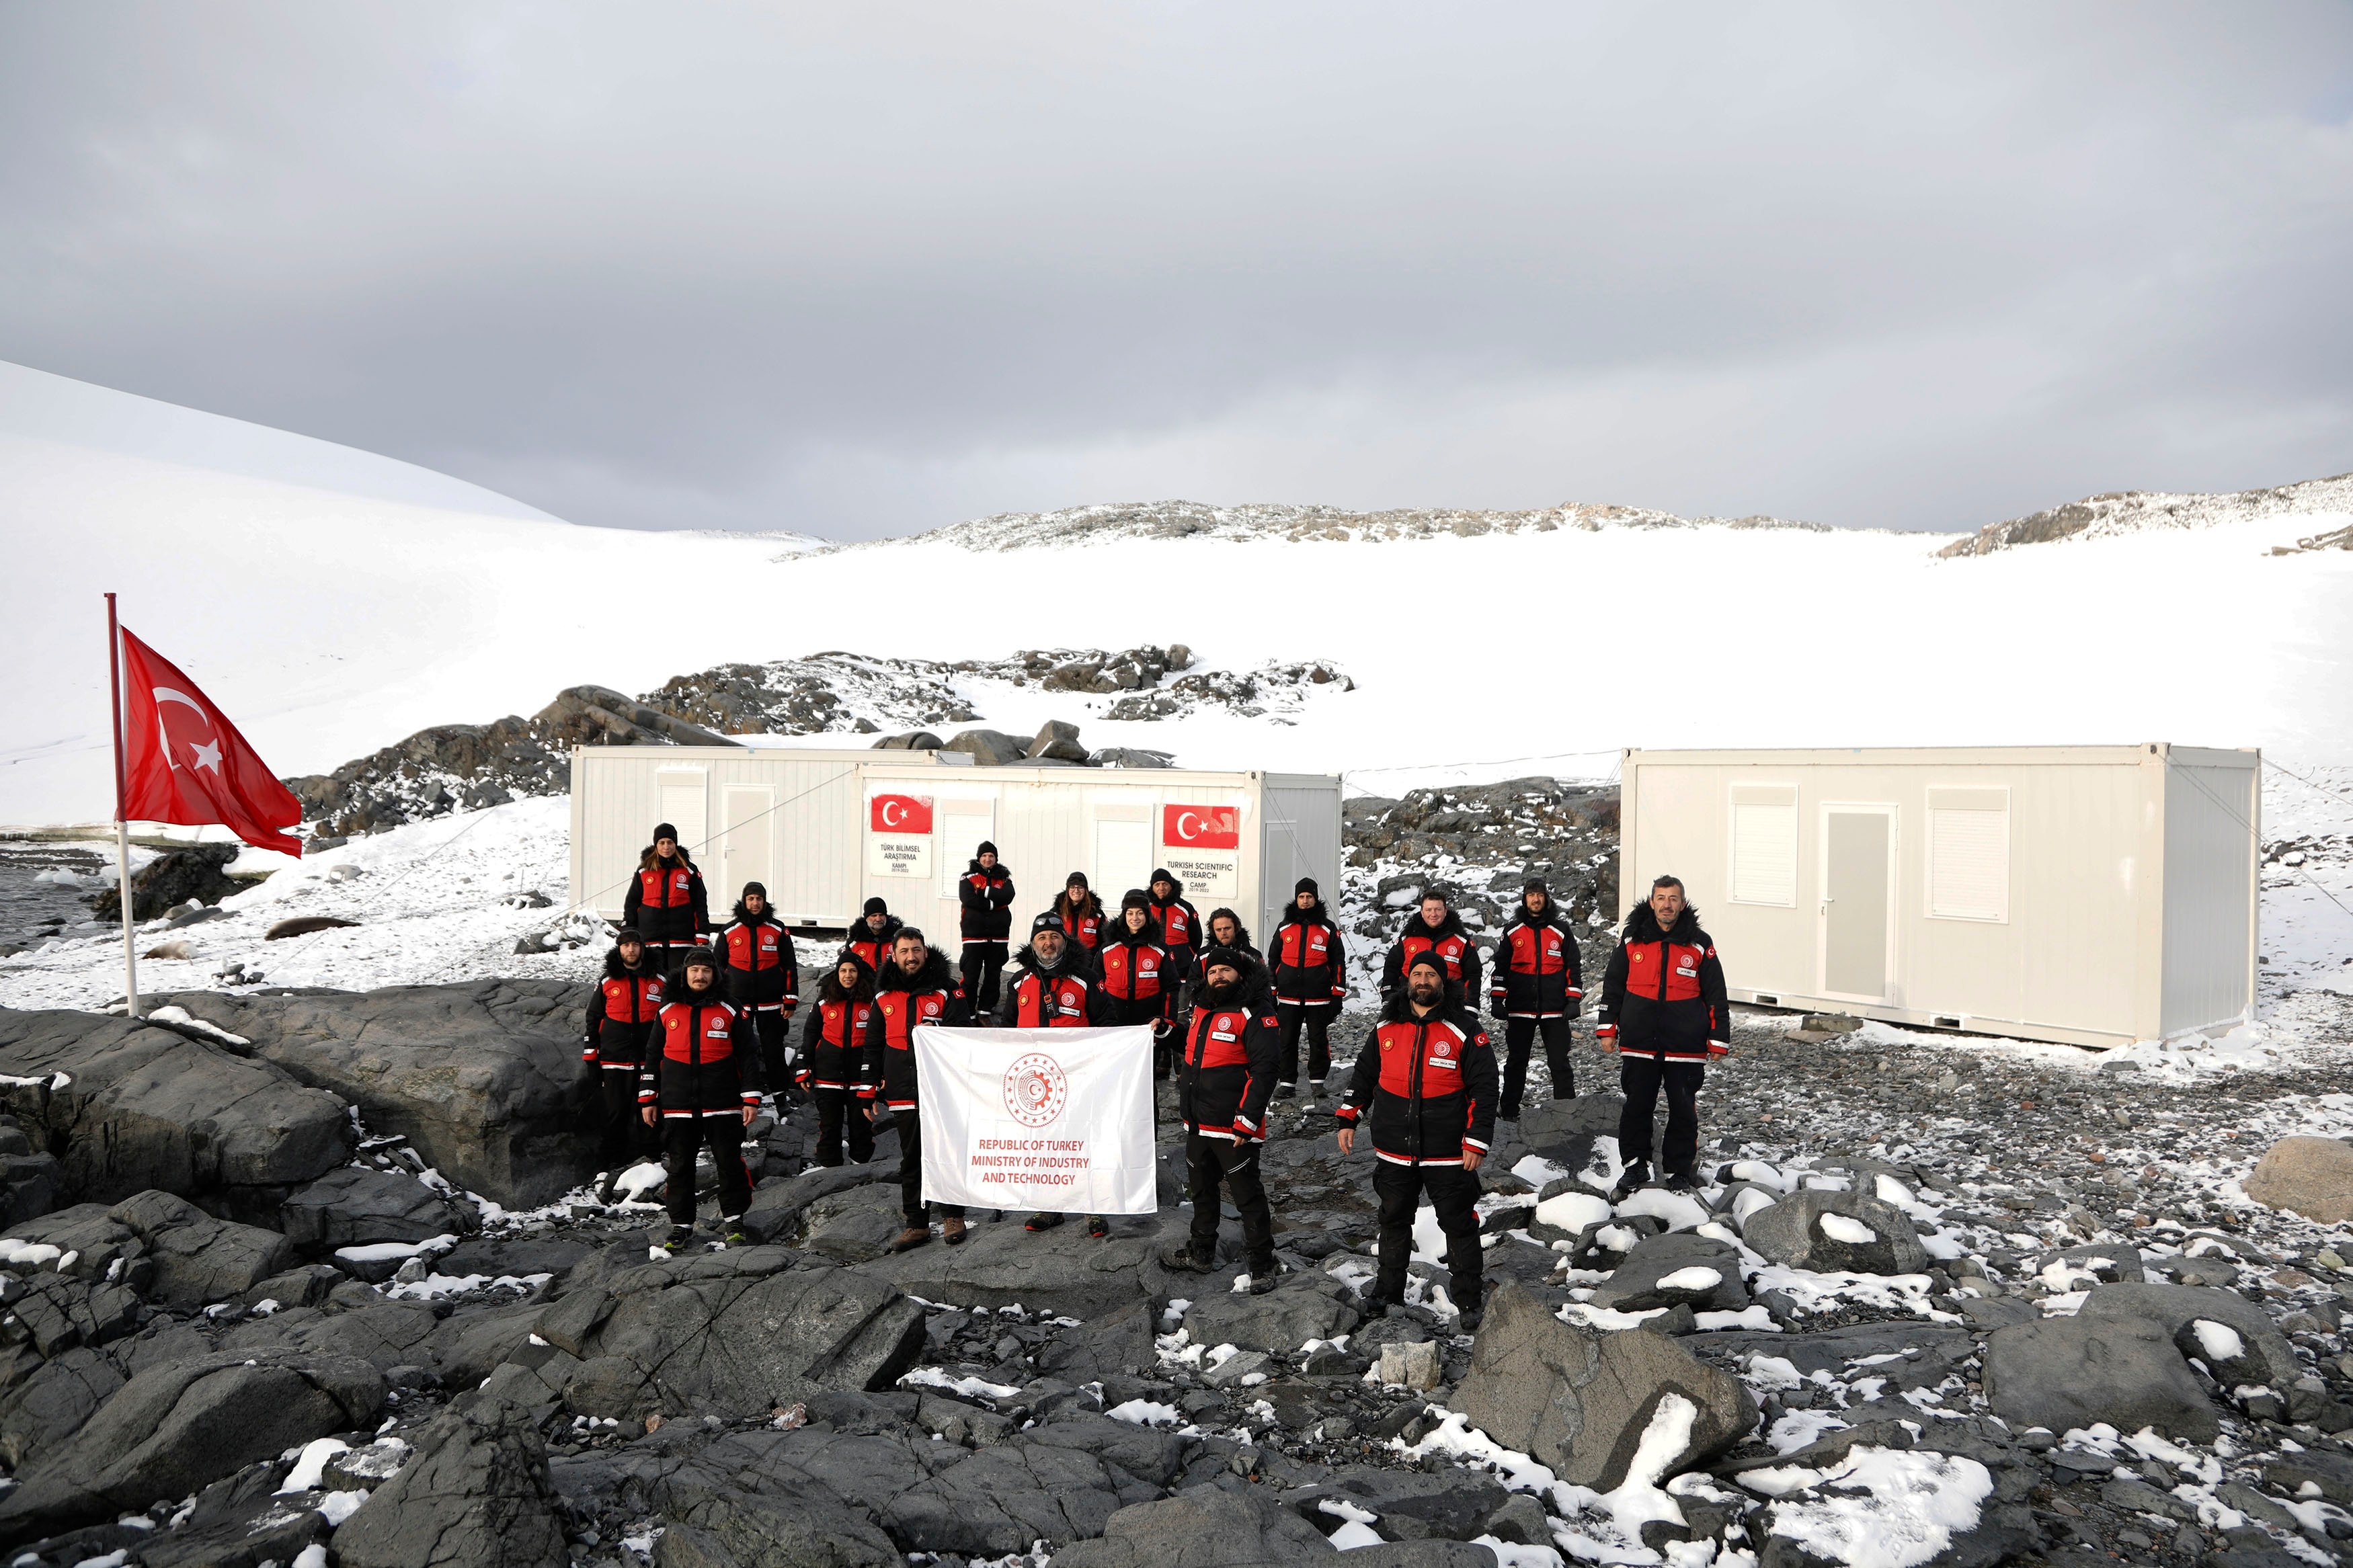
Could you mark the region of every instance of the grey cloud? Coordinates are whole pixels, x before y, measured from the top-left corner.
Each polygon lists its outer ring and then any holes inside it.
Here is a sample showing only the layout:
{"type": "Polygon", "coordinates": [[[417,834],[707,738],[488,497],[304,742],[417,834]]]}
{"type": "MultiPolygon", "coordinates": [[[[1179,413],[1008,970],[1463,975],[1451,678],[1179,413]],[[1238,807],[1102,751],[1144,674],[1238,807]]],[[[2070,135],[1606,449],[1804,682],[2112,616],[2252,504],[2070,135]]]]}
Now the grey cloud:
{"type": "Polygon", "coordinates": [[[1907,527],[1956,527],[2116,485],[2231,488],[2353,466],[2353,14],[2337,7],[1570,8],[1177,7],[78,6],[0,5],[0,357],[383,451],[474,479],[581,522],[897,532],[980,512],[1137,497],[1517,505],[1584,498],[1907,527]]]}

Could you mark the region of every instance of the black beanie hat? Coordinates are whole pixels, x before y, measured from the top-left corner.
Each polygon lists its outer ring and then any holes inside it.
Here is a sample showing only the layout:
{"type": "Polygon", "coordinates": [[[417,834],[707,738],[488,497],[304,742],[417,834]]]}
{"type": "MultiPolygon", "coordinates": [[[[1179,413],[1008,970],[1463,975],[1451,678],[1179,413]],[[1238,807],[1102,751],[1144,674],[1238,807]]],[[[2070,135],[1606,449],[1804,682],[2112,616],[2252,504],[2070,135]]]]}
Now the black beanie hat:
{"type": "Polygon", "coordinates": [[[1120,908],[1124,911],[1129,909],[1143,909],[1147,910],[1151,907],[1149,896],[1144,889],[1131,889],[1123,896],[1120,908]]]}
{"type": "Polygon", "coordinates": [[[710,968],[715,972],[719,966],[713,950],[706,945],[697,945],[687,952],[680,966],[681,973],[687,969],[699,965],[710,968]]]}
{"type": "Polygon", "coordinates": [[[674,825],[666,822],[657,824],[653,831],[652,837],[655,841],[667,837],[674,841],[679,840],[679,833],[674,825]]]}
{"type": "Polygon", "coordinates": [[[878,896],[866,900],[862,910],[863,916],[871,916],[880,914],[887,915],[889,911],[885,900],[878,896]]]}
{"type": "Polygon", "coordinates": [[[615,943],[617,948],[622,944],[635,942],[642,947],[644,943],[644,937],[635,927],[624,926],[616,933],[615,943]]]}
{"type": "Polygon", "coordinates": [[[1220,946],[1211,948],[1202,954],[1198,962],[1201,974],[1206,978],[1208,969],[1219,966],[1232,968],[1239,975],[1245,968],[1248,961],[1234,949],[1220,946]]]}
{"type": "Polygon", "coordinates": [[[755,880],[746,882],[743,888],[741,896],[746,898],[756,895],[765,900],[767,896],[767,890],[763,883],[755,880]]]}
{"type": "Polygon", "coordinates": [[[1037,915],[1033,920],[1030,931],[1032,936],[1041,931],[1050,931],[1062,933],[1066,930],[1064,922],[1059,914],[1050,910],[1037,915]]]}
{"type": "Polygon", "coordinates": [[[1320,899],[1320,888],[1315,879],[1310,877],[1302,877],[1294,886],[1294,896],[1302,892],[1314,895],[1320,899]]]}
{"type": "Polygon", "coordinates": [[[1543,892],[1549,898],[1549,889],[1545,878],[1531,875],[1525,880],[1523,889],[1524,894],[1529,892],[1543,892]]]}
{"type": "Polygon", "coordinates": [[[984,840],[979,843],[976,851],[976,858],[982,855],[995,855],[998,853],[997,847],[992,841],[984,840]]]}
{"type": "Polygon", "coordinates": [[[1079,871],[1072,871],[1066,879],[1065,888],[1075,887],[1091,889],[1091,885],[1084,872],[1079,871]]]}
{"type": "Polygon", "coordinates": [[[1427,967],[1438,973],[1442,981],[1447,975],[1446,965],[1434,952],[1426,950],[1416,954],[1407,966],[1409,975],[1416,968],[1427,967]]]}
{"type": "Polygon", "coordinates": [[[1148,884],[1156,884],[1165,880],[1175,886],[1176,879],[1166,869],[1155,868],[1152,872],[1148,879],[1148,884]]]}

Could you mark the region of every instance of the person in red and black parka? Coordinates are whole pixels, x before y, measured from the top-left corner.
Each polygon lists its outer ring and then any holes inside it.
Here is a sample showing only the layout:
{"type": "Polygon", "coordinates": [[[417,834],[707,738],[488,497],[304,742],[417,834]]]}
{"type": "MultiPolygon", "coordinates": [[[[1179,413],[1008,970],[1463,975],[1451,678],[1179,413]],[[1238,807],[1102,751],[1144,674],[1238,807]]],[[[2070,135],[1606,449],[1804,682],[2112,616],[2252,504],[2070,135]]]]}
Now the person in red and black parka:
{"type": "Polygon", "coordinates": [[[1566,1100],[1575,1097],[1569,1023],[1582,1011],[1581,957],[1576,937],[1560,916],[1541,877],[1529,877],[1525,883],[1521,909],[1503,930],[1491,959],[1490,1005],[1492,1016],[1505,1021],[1505,1058],[1499,1115],[1505,1120],[1518,1121],[1534,1037],[1542,1035],[1554,1099],[1566,1100]]]}
{"type": "MultiPolygon", "coordinates": [[[[1007,983],[995,1019],[999,1027],[1029,1029],[1108,1026],[1114,1021],[1115,1004],[1077,946],[1067,942],[1059,915],[1050,911],[1035,916],[1020,970],[1007,983]]],[[[1064,1215],[1040,1210],[1030,1216],[1024,1228],[1035,1234],[1060,1226],[1064,1215]]],[[[1086,1233],[1098,1238],[1109,1235],[1107,1217],[1089,1215],[1086,1233]]]]}
{"type": "Polygon", "coordinates": [[[1271,1214],[1259,1164],[1280,1052],[1275,1020],[1253,1003],[1264,994],[1251,980],[1258,964],[1236,951],[1214,946],[1202,953],[1188,1015],[1178,1022],[1183,1045],[1177,1079],[1193,1213],[1187,1239],[1162,1258],[1170,1268],[1205,1274],[1216,1267],[1221,1184],[1240,1213],[1250,1293],[1262,1294],[1274,1289],[1281,1268],[1273,1249],[1271,1214]]]}
{"type": "Polygon", "coordinates": [[[1208,945],[1226,947],[1249,957],[1263,967],[1264,957],[1253,943],[1247,927],[1242,923],[1237,911],[1229,907],[1220,907],[1212,910],[1207,919],[1208,945]]]}
{"type": "MultiPolygon", "coordinates": [[[[930,1240],[929,1208],[922,1197],[920,1089],[912,1032],[923,1026],[960,1026],[967,1023],[969,1009],[960,984],[943,952],[932,950],[920,929],[902,926],[876,981],[875,1001],[866,1032],[866,1081],[876,1083],[900,1132],[902,1153],[900,1184],[905,1226],[891,1245],[893,1251],[905,1251],[930,1240]]],[[[940,1205],[943,1240],[949,1246],[960,1245],[967,1234],[962,1205],[940,1205]]]]}
{"type": "Polygon", "coordinates": [[[761,1041],[763,1078],[781,1098],[789,1085],[786,1045],[788,1022],[797,1007],[798,964],[795,945],[788,931],[768,908],[764,884],[747,881],[729,923],[718,932],[712,945],[720,963],[723,986],[731,1000],[753,1012],[761,1041]]]}
{"type": "Polygon", "coordinates": [[[1303,1026],[1308,1041],[1308,1071],[1314,1093],[1321,1094],[1330,1065],[1328,1031],[1347,992],[1342,934],[1321,900],[1319,886],[1313,878],[1301,878],[1270,943],[1269,955],[1277,1010],[1281,1022],[1282,1080],[1275,1092],[1286,1098],[1296,1094],[1300,1035],[1303,1026]]]}
{"type": "Polygon", "coordinates": [[[1066,937],[1082,950],[1091,966],[1102,937],[1105,913],[1099,899],[1092,891],[1085,873],[1073,870],[1067,879],[1065,889],[1051,910],[1060,918],[1066,937]]]}
{"type": "Polygon", "coordinates": [[[844,955],[854,957],[878,980],[890,957],[903,923],[888,910],[886,901],[877,896],[865,900],[860,919],[849,928],[843,950],[844,955]]]}
{"type": "Polygon", "coordinates": [[[1095,955],[1103,987],[1114,1004],[1113,1023],[1127,1026],[1148,1026],[1154,1029],[1155,1079],[1173,1077],[1175,1048],[1172,1022],[1182,971],[1163,941],[1146,893],[1134,889],[1124,895],[1119,918],[1113,922],[1095,955]]]}
{"type": "Polygon", "coordinates": [[[1151,875],[1148,887],[1152,911],[1160,929],[1162,944],[1188,973],[1198,951],[1204,942],[1203,922],[1197,908],[1183,897],[1183,886],[1166,868],[1155,868],[1151,875]]]}
{"type": "Polygon", "coordinates": [[[1458,1004],[1440,956],[1425,950],[1409,961],[1404,984],[1387,1003],[1357,1061],[1338,1117],[1340,1151],[1353,1153],[1356,1126],[1366,1121],[1377,1159],[1373,1181],[1378,1202],[1378,1271],[1365,1310],[1377,1318],[1402,1300],[1410,1259],[1414,1210],[1426,1191],[1446,1239],[1451,1294],[1463,1331],[1476,1330],[1483,1317],[1482,1258],[1476,1204],[1482,1189],[1476,1173],[1492,1142],[1498,1079],[1491,1042],[1472,1014],[1458,1004]]]}
{"type": "Polygon", "coordinates": [[[1478,949],[1441,889],[1425,889],[1417,913],[1408,919],[1398,941],[1390,946],[1386,958],[1380,993],[1385,1000],[1401,991],[1409,964],[1419,953],[1430,951],[1441,960],[1457,1005],[1474,1008],[1480,989],[1481,965],[1478,949]]]}
{"type": "Polygon", "coordinates": [[[661,1001],[665,976],[648,957],[640,933],[625,926],[606,958],[603,976],[590,995],[583,1036],[583,1062],[596,1077],[601,1158],[606,1167],[597,1193],[600,1202],[611,1202],[622,1169],[655,1153],[657,1143],[639,1114],[639,1079],[661,1001]]]}
{"type": "Polygon", "coordinates": [[[871,1060],[864,1044],[873,1007],[873,976],[860,961],[845,952],[821,982],[815,1005],[810,1009],[802,1034],[797,1065],[799,1084],[818,1107],[819,1120],[815,1162],[821,1166],[839,1166],[846,1133],[849,1160],[863,1164],[873,1153],[872,1119],[877,1088],[868,1075],[871,1060]]]}
{"type": "Polygon", "coordinates": [[[758,1035],[750,1012],[728,1001],[718,984],[718,960],[710,949],[697,946],[666,982],[653,1044],[640,1077],[638,1102],[647,1126],[660,1126],[667,1170],[667,1205],[672,1228],[664,1247],[676,1252],[691,1237],[695,1215],[697,1148],[708,1142],[718,1178],[723,1237],[731,1244],[744,1240],[739,1226],[751,1196],[751,1184],[742,1157],[742,1134],[754,1120],[761,1096],[758,1035]]]}
{"type": "Polygon", "coordinates": [[[1007,960],[1015,887],[992,842],[983,840],[958,887],[962,946],[960,967],[963,986],[976,1011],[987,1014],[997,1005],[1001,973],[1007,960]]]}
{"type": "Polygon", "coordinates": [[[1660,1091],[1664,1088],[1669,1108],[1662,1160],[1668,1189],[1687,1192],[1694,1188],[1698,1140],[1697,1098],[1709,1060],[1730,1050],[1730,1024],[1725,980],[1713,942],[1703,930],[1678,879],[1663,875],[1654,881],[1649,899],[1631,911],[1606,972],[1595,1029],[1598,1041],[1619,1053],[1624,1104],[1619,1135],[1625,1169],[1613,1194],[1621,1199],[1651,1182],[1653,1120],[1660,1091]]]}
{"type": "Polygon", "coordinates": [[[663,822],[655,826],[652,844],[641,853],[640,865],[624,897],[623,923],[641,932],[650,962],[668,973],[711,928],[703,878],[680,845],[676,826],[663,822]]]}

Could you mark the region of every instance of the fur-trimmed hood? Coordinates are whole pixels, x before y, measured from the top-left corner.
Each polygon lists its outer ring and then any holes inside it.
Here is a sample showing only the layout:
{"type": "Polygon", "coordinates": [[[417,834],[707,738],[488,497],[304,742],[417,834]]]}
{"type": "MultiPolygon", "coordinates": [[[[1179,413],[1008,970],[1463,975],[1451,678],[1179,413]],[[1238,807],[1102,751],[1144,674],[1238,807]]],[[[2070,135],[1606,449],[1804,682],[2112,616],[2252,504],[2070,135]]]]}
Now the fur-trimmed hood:
{"type": "Polygon", "coordinates": [[[944,951],[929,947],[923,966],[913,975],[906,974],[895,962],[885,960],[875,981],[876,992],[918,992],[955,988],[955,978],[944,951]]]}
{"type": "Polygon", "coordinates": [[[1704,946],[1709,942],[1699,924],[1699,912],[1694,906],[1686,905],[1672,931],[1662,930],[1647,900],[1635,907],[1625,922],[1622,932],[1624,940],[1646,942],[1667,940],[1704,946]]]}
{"type": "Polygon", "coordinates": [[[648,956],[641,945],[641,955],[638,966],[633,971],[622,962],[619,947],[617,943],[606,955],[604,968],[605,976],[608,979],[640,979],[661,976],[662,973],[659,965],[648,962],[648,956]]]}

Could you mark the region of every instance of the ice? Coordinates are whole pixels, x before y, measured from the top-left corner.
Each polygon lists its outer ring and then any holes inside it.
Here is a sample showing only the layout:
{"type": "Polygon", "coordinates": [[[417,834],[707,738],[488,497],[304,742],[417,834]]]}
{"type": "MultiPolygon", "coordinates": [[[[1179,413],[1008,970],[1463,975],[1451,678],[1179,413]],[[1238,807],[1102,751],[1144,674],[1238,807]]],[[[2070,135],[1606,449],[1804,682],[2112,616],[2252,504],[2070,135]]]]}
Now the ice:
{"type": "Polygon", "coordinates": [[[1855,1447],[1842,1463],[1828,1470],[1812,1471],[1783,1467],[1736,1477],[1743,1486],[1770,1475],[1775,1480],[1752,1489],[1780,1499],[1769,1506],[1767,1532],[1788,1540],[1819,1558],[1857,1568],[1919,1568],[1949,1548],[1956,1532],[1974,1528],[1994,1487],[1989,1471],[1976,1460],[1922,1450],[1899,1451],[1867,1446],[1855,1447]],[[1787,1495],[1801,1487],[1824,1489],[1818,1497],[1794,1500],[1787,1495]]]}
{"type": "Polygon", "coordinates": [[[976,1376],[954,1374],[939,1368],[919,1367],[902,1375],[898,1381],[899,1386],[935,1387],[969,1398],[980,1398],[994,1401],[1012,1398],[1020,1393],[1018,1386],[997,1384],[976,1376]]]}
{"type": "Polygon", "coordinates": [[[1663,1220],[1671,1230],[1688,1230],[1706,1222],[1709,1216],[1706,1208],[1694,1197],[1660,1188],[1644,1188],[1616,1205],[1615,1213],[1620,1216],[1648,1215],[1663,1220]]]}
{"type": "Polygon", "coordinates": [[[1339,1525],[1326,1538],[1333,1546],[1343,1551],[1383,1544],[1383,1538],[1368,1524],[1353,1521],[1339,1525]]]}
{"type": "Polygon", "coordinates": [[[2235,1330],[2222,1323],[2202,1319],[2194,1321],[2192,1327],[2200,1347],[2202,1356],[2210,1367],[2238,1359],[2244,1354],[2243,1340],[2235,1330]]]}
{"type": "Polygon", "coordinates": [[[285,1480],[277,1489],[277,1496],[315,1490],[322,1484],[324,1465],[336,1454],[349,1451],[350,1444],[335,1437],[322,1437],[305,1445],[285,1480]]]}
{"type": "Polygon", "coordinates": [[[1878,1233],[1868,1226],[1849,1216],[1832,1213],[1826,1213],[1819,1216],[1818,1223],[1823,1233],[1832,1239],[1849,1245],[1864,1245],[1879,1240],[1878,1233]]]}
{"type": "Polygon", "coordinates": [[[1146,1426],[1176,1426],[1182,1423],[1182,1415],[1176,1406],[1138,1397],[1106,1409],[1104,1415],[1113,1419],[1146,1426]]]}
{"type": "Polygon", "coordinates": [[[1693,1292],[1710,1290],[1723,1282],[1721,1270],[1703,1266],[1692,1266],[1672,1271],[1662,1277],[1657,1283],[1661,1289],[1693,1292]]]}
{"type": "Polygon", "coordinates": [[[338,1528],[366,1501],[370,1494],[367,1490],[336,1490],[326,1493],[322,1499],[316,1510],[324,1518],[331,1528],[338,1528]]]}
{"type": "Polygon", "coordinates": [[[51,1244],[27,1242],[13,1238],[0,1237],[0,1265],[35,1268],[58,1261],[63,1255],[60,1248],[51,1244]]]}
{"type": "Polygon", "coordinates": [[[1574,1235],[1582,1232],[1586,1226],[1609,1220],[1613,1210],[1608,1201],[1596,1195],[1571,1190],[1542,1201],[1536,1205],[1534,1217],[1536,1223],[1551,1226],[1574,1235]]]}

